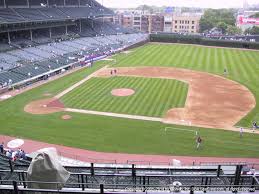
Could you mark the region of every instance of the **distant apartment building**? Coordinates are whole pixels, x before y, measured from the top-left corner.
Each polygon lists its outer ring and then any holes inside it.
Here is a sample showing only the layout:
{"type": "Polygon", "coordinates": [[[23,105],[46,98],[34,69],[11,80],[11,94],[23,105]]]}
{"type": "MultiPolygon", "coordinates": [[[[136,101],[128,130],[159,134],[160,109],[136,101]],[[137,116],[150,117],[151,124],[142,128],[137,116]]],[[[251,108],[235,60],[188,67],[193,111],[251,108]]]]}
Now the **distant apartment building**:
{"type": "Polygon", "coordinates": [[[133,26],[132,27],[137,30],[142,31],[141,27],[142,25],[141,26],[142,20],[142,15],[140,14],[133,14],[133,26]]]}
{"type": "Polygon", "coordinates": [[[156,32],[163,32],[164,30],[164,16],[159,14],[152,14],[154,15],[149,15],[149,33],[156,32]]]}
{"type": "Polygon", "coordinates": [[[170,15],[166,14],[168,15],[164,15],[164,30],[162,31],[166,32],[170,32],[168,33],[172,32],[172,29],[173,17],[174,16],[170,15]]]}
{"type": "Polygon", "coordinates": [[[164,17],[161,15],[149,14],[145,14],[133,13],[131,14],[117,14],[114,19],[114,22],[121,25],[125,27],[129,27],[133,28],[142,32],[148,33],[155,32],[163,32],[164,26],[164,17]]]}
{"type": "Polygon", "coordinates": [[[201,16],[201,14],[192,14],[186,13],[184,14],[174,14],[172,19],[172,32],[179,33],[198,33],[199,31],[199,23],[201,16]]]}
{"type": "Polygon", "coordinates": [[[117,14],[116,19],[114,19],[115,23],[117,23],[125,27],[128,27],[133,28],[142,32],[149,33],[163,32],[188,33],[198,33],[199,31],[199,23],[201,16],[201,14],[182,14],[178,12],[174,14],[148,14],[146,13],[144,14],[140,12],[134,13],[136,12],[133,12],[129,13],[125,13],[117,14]]]}

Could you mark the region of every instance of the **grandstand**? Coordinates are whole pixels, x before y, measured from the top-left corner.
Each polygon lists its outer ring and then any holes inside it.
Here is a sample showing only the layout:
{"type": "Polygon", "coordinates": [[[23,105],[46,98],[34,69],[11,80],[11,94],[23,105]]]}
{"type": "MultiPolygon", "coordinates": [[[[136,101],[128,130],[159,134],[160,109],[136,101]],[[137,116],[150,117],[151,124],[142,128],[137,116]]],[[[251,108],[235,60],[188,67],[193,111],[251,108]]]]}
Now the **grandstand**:
{"type": "Polygon", "coordinates": [[[1,39],[0,46],[0,88],[11,88],[22,85],[22,86],[39,80],[46,79],[51,75],[55,75],[63,71],[82,64],[78,60],[87,62],[96,60],[126,48],[140,42],[144,41],[148,38],[146,34],[142,34],[134,30],[124,28],[107,21],[105,18],[113,16],[113,12],[93,0],[39,1],[18,1],[6,0],[0,2],[0,35],[1,39]]]}
{"type": "MultiPolygon", "coordinates": [[[[79,193],[95,193],[116,192],[120,193],[137,192],[150,192],[155,191],[166,192],[183,191],[191,193],[204,191],[218,191],[231,192],[237,190],[241,190],[249,192],[257,190],[259,185],[258,176],[251,175],[247,174],[247,168],[246,164],[206,164],[194,166],[151,166],[128,164],[96,164],[90,163],[83,166],[65,166],[65,169],[70,172],[70,177],[62,190],[58,191],[62,193],[79,193]]],[[[0,174],[0,192],[19,193],[18,191],[42,191],[52,193],[59,192],[54,190],[34,190],[28,188],[27,171],[29,165],[29,161],[22,161],[10,162],[5,155],[0,154],[0,161],[1,165],[0,174]]],[[[58,183],[50,183],[54,185],[58,183]]]]}

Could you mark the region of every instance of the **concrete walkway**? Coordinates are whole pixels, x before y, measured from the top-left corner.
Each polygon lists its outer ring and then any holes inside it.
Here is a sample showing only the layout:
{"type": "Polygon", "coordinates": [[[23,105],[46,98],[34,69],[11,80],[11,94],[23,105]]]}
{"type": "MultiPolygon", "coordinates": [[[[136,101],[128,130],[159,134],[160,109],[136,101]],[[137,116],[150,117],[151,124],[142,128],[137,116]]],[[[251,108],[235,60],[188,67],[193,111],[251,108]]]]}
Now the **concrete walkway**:
{"type": "MultiPolygon", "coordinates": [[[[190,165],[204,163],[214,163],[218,162],[225,163],[237,163],[242,162],[251,163],[255,163],[259,164],[259,158],[233,158],[211,157],[197,157],[185,156],[163,155],[152,155],[136,154],[114,153],[108,153],[86,150],[59,145],[52,144],[36,141],[26,139],[22,139],[24,140],[24,144],[18,147],[24,149],[28,153],[34,152],[38,150],[43,148],[54,147],[57,149],[61,156],[68,158],[85,162],[101,163],[112,164],[116,163],[119,164],[130,164],[155,165],[169,165],[173,159],[180,160],[183,165],[190,165]]],[[[15,137],[6,136],[0,135],[0,142],[4,142],[6,146],[9,141],[16,139],[15,137]]],[[[254,167],[259,167],[258,165],[254,167]]]]}

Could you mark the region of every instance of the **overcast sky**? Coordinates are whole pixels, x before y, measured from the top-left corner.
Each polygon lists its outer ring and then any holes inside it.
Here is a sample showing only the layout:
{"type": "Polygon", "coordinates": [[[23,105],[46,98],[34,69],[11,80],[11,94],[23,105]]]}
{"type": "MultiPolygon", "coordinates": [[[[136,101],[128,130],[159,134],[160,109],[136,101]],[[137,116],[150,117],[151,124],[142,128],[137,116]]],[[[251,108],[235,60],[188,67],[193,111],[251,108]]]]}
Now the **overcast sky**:
{"type": "MultiPolygon", "coordinates": [[[[243,6],[243,0],[96,0],[99,2],[105,4],[103,5],[107,7],[118,8],[134,8],[140,5],[147,4],[145,5],[168,6],[180,6],[193,7],[214,8],[227,8],[234,7],[234,8],[243,6]]],[[[258,4],[259,0],[248,0],[246,1],[250,4],[258,4]]]]}

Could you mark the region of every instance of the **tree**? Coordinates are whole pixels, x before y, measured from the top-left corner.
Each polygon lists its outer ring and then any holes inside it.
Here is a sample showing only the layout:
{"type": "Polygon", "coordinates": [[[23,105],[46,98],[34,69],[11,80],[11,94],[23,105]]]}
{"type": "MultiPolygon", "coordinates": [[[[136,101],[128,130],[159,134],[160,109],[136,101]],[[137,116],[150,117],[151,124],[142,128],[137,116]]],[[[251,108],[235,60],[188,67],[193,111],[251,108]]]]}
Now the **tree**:
{"type": "Polygon", "coordinates": [[[226,24],[227,25],[235,26],[236,19],[235,19],[234,15],[236,12],[236,10],[232,9],[207,9],[206,11],[205,9],[204,15],[201,17],[200,22],[200,31],[203,32],[207,30],[210,30],[211,28],[216,27],[220,24],[221,28],[222,26],[225,31],[227,28],[226,24]],[[222,24],[223,23],[225,24],[222,24]]]}
{"type": "Polygon", "coordinates": [[[259,35],[259,27],[255,26],[251,27],[253,28],[249,28],[245,30],[245,34],[258,35],[259,35]]]}
{"type": "Polygon", "coordinates": [[[226,33],[229,35],[238,35],[242,34],[242,30],[239,28],[238,27],[229,25],[226,30],[226,33]]]}
{"type": "Polygon", "coordinates": [[[218,23],[217,23],[216,27],[222,30],[222,33],[225,34],[228,27],[228,25],[224,22],[220,22],[218,23]]]}
{"type": "Polygon", "coordinates": [[[252,18],[259,18],[259,13],[255,13],[255,14],[248,17],[252,18]]]}

